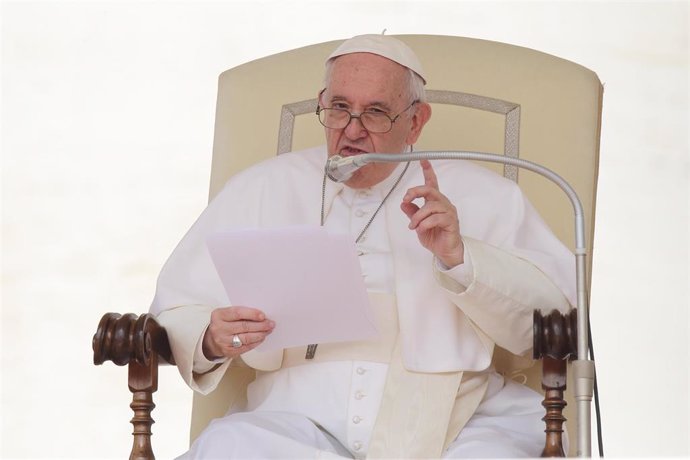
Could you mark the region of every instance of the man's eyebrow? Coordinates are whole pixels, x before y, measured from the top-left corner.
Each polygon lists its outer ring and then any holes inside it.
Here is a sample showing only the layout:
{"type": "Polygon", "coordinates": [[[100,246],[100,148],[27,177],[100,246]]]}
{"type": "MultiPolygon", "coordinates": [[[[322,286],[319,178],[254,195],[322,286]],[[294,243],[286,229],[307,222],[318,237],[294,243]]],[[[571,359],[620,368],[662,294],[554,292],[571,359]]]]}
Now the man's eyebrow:
{"type": "MultiPolygon", "coordinates": [[[[372,101],[364,105],[368,108],[373,107],[379,108],[385,111],[390,111],[391,109],[390,105],[383,101],[372,101]]],[[[337,95],[333,95],[329,98],[331,103],[336,102],[345,102],[351,104],[347,97],[337,95]]]]}
{"type": "Polygon", "coordinates": [[[389,112],[391,109],[390,105],[388,103],[381,101],[374,101],[368,104],[367,103],[367,107],[374,107],[382,109],[385,111],[389,112]]]}

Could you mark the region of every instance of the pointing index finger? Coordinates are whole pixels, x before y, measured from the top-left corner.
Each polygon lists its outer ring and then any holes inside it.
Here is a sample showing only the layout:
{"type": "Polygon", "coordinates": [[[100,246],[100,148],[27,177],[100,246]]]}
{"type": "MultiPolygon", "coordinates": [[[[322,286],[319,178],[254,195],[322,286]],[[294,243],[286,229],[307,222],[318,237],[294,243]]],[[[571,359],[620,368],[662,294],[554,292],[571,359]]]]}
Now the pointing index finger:
{"type": "Polygon", "coordinates": [[[438,182],[437,177],[432,167],[430,162],[427,160],[421,160],[420,163],[425,181],[425,185],[429,186],[437,190],[439,190],[438,182]]]}

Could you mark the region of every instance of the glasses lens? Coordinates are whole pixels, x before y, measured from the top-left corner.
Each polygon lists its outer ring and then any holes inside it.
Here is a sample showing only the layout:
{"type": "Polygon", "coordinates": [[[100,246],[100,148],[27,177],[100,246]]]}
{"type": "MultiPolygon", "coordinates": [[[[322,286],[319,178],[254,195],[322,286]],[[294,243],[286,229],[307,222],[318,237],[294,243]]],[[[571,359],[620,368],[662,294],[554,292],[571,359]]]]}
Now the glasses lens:
{"type": "Polygon", "coordinates": [[[339,129],[343,128],[348,124],[350,117],[349,112],[345,110],[324,108],[319,113],[319,120],[325,127],[335,129],[339,129]]]}
{"type": "Polygon", "coordinates": [[[364,126],[368,131],[376,133],[385,133],[389,131],[392,127],[392,122],[390,118],[384,113],[369,112],[365,112],[360,115],[360,118],[364,126]]]}

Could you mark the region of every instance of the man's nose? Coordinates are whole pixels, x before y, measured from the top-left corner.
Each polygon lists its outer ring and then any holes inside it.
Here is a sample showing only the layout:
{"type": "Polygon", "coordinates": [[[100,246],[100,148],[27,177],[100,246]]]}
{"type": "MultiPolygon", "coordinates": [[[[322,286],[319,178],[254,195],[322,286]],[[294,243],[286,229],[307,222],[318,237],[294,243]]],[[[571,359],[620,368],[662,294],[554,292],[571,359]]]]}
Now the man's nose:
{"type": "Polygon", "coordinates": [[[345,131],[345,135],[350,139],[357,139],[367,136],[368,132],[361,121],[360,116],[352,116],[348,124],[344,129],[345,131]]]}

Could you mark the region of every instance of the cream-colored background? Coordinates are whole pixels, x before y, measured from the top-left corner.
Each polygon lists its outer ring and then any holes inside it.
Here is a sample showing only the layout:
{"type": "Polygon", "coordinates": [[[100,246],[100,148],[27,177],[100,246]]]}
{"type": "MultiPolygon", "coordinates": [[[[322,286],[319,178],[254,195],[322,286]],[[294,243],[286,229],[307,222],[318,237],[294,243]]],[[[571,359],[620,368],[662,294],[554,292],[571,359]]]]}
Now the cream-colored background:
{"type": "MultiPolygon", "coordinates": [[[[302,45],[372,32],[464,35],[527,46],[572,60],[597,71],[605,87],[599,192],[591,309],[601,390],[607,455],[614,457],[689,456],[688,433],[688,27],[688,2],[582,2],[290,1],[239,2],[2,2],[2,458],[124,458],[130,449],[130,411],[125,368],[91,365],[90,340],[100,317],[106,311],[145,312],[152,297],[156,275],[169,252],[206,204],[217,76],[223,70],[252,59],[302,45]]],[[[172,368],[162,369],[155,413],[154,443],[159,459],[171,458],[186,447],[191,397],[172,368]]]]}

